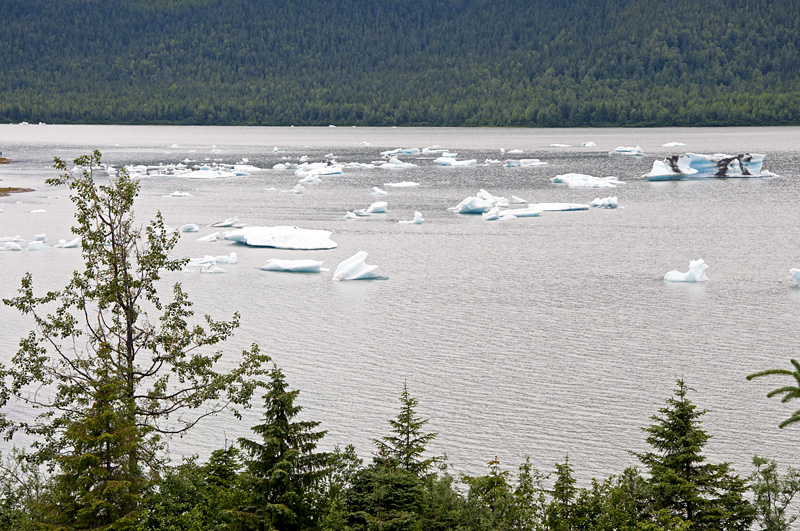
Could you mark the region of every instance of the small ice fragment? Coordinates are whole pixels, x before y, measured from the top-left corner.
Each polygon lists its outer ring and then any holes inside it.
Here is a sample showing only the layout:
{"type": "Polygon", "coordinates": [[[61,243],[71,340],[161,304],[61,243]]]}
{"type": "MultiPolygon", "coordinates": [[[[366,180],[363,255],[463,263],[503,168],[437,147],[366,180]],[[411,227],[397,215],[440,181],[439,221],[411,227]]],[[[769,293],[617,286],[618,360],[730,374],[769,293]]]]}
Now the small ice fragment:
{"type": "Polygon", "coordinates": [[[603,198],[595,198],[591,204],[592,207],[599,208],[614,209],[618,207],[618,199],[615,195],[603,198]]]}
{"type": "Polygon", "coordinates": [[[200,227],[196,224],[190,223],[188,224],[182,225],[179,230],[183,233],[186,232],[198,232],[200,227]]]}
{"type": "Polygon", "coordinates": [[[168,196],[171,197],[189,197],[192,195],[188,192],[174,191],[168,196]]]}
{"type": "Polygon", "coordinates": [[[357,219],[358,216],[357,216],[355,212],[351,211],[347,211],[344,217],[345,220],[352,220],[357,219]]]}
{"type": "Polygon", "coordinates": [[[378,187],[373,187],[373,192],[371,192],[371,195],[377,196],[381,196],[386,195],[389,193],[385,191],[378,187]]]}
{"type": "Polygon", "coordinates": [[[212,227],[233,227],[239,221],[237,217],[231,217],[233,218],[228,218],[222,221],[211,224],[212,227]]]}
{"type": "Polygon", "coordinates": [[[402,224],[421,224],[425,221],[424,220],[421,213],[419,211],[415,211],[414,218],[411,220],[400,220],[399,223],[402,224]]]}
{"type": "Polygon", "coordinates": [[[213,263],[207,265],[202,267],[201,272],[204,273],[216,274],[223,273],[227,273],[225,272],[227,271],[213,263]]]}
{"type": "Polygon", "coordinates": [[[34,240],[37,241],[44,242],[47,240],[46,235],[47,234],[41,233],[43,234],[34,235],[34,240]]]}
{"type": "Polygon", "coordinates": [[[42,209],[38,209],[34,210],[31,210],[30,213],[35,214],[47,213],[46,212],[46,210],[42,209]]]}
{"type": "Polygon", "coordinates": [[[380,202],[376,202],[370,205],[367,209],[367,213],[371,214],[380,213],[386,213],[388,205],[384,200],[380,202]]]}
{"type": "Polygon", "coordinates": [[[378,279],[385,278],[373,272],[379,266],[372,265],[368,265],[364,262],[369,254],[363,251],[356,252],[356,254],[340,263],[337,267],[333,275],[332,279],[336,281],[345,280],[355,280],[378,279]]]}
{"type": "Polygon", "coordinates": [[[668,272],[664,277],[664,281],[679,282],[701,282],[709,280],[705,272],[708,267],[702,259],[697,259],[699,260],[690,261],[689,266],[689,270],[685,273],[675,270],[668,272]]]}
{"type": "Polygon", "coordinates": [[[4,242],[2,246],[0,246],[0,250],[7,251],[21,251],[22,249],[21,245],[19,243],[15,242],[7,241],[9,242],[4,242]]]}
{"type": "Polygon", "coordinates": [[[41,241],[30,241],[27,247],[27,250],[32,251],[36,251],[45,249],[48,247],[41,241]]]}
{"type": "Polygon", "coordinates": [[[596,147],[596,143],[592,141],[589,141],[582,143],[582,147],[596,147]]]}
{"type": "Polygon", "coordinates": [[[297,184],[292,188],[291,193],[296,194],[303,194],[303,193],[305,189],[301,184],[297,184]]]}
{"type": "Polygon", "coordinates": [[[676,147],[685,146],[685,144],[680,142],[669,142],[664,144],[663,143],[662,147],[676,147]]]}
{"type": "Polygon", "coordinates": [[[223,239],[221,234],[218,232],[216,232],[211,234],[197,239],[196,241],[203,242],[215,242],[220,240],[223,239]]]}
{"type": "Polygon", "coordinates": [[[329,270],[321,267],[323,263],[322,261],[308,260],[293,260],[271,259],[260,269],[267,271],[293,272],[310,273],[316,273],[325,271],[329,270]]]}

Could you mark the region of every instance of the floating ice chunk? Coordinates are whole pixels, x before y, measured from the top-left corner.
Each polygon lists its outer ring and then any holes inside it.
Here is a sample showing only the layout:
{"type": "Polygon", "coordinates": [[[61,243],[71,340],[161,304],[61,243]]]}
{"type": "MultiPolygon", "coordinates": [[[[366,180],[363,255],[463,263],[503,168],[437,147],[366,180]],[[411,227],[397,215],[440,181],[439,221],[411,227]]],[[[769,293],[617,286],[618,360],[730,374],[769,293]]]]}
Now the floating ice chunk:
{"type": "Polygon", "coordinates": [[[590,208],[588,204],[560,203],[538,203],[536,204],[530,204],[529,207],[537,208],[544,212],[565,211],[574,211],[587,210],[590,208]]]}
{"type": "Polygon", "coordinates": [[[0,243],[5,242],[18,242],[27,241],[19,235],[15,235],[17,236],[1,237],[0,238],[0,243]]]}
{"type": "Polygon", "coordinates": [[[387,202],[382,201],[380,202],[376,202],[372,204],[366,209],[367,213],[371,214],[378,213],[386,213],[388,205],[387,202]]]}
{"type": "Polygon", "coordinates": [[[494,202],[474,196],[471,196],[466,198],[453,208],[454,212],[462,214],[481,214],[487,212],[495,206],[494,202]]]}
{"type": "Polygon", "coordinates": [[[209,255],[199,258],[191,258],[187,264],[190,267],[194,267],[217,263],[220,264],[235,264],[239,261],[236,252],[232,252],[228,255],[214,256],[209,255]]]}
{"type": "Polygon", "coordinates": [[[485,164],[502,164],[503,162],[497,159],[488,159],[488,158],[484,160],[485,164]]]}
{"type": "Polygon", "coordinates": [[[311,184],[317,184],[322,182],[322,181],[318,175],[313,174],[309,174],[304,177],[298,181],[298,183],[311,184]]]}
{"type": "Polygon", "coordinates": [[[272,169],[275,170],[284,170],[288,169],[288,168],[287,164],[283,163],[278,163],[274,165],[273,165],[272,169]]]}
{"type": "Polygon", "coordinates": [[[514,149],[507,152],[510,155],[516,155],[523,154],[524,152],[523,150],[519,149],[514,149]]]}
{"type": "Polygon", "coordinates": [[[169,193],[169,197],[190,197],[192,194],[188,192],[175,191],[170,194],[169,193]]]}
{"type": "Polygon", "coordinates": [[[570,173],[568,174],[558,175],[550,180],[555,184],[565,183],[571,188],[615,188],[617,184],[624,184],[624,182],[618,180],[614,177],[607,177],[601,178],[583,174],[570,173]]]}
{"type": "Polygon", "coordinates": [[[374,273],[378,266],[372,265],[368,265],[364,262],[369,254],[363,251],[356,252],[356,254],[340,263],[337,267],[333,275],[332,279],[336,281],[345,280],[354,280],[381,279],[386,278],[374,273]]]}
{"type": "Polygon", "coordinates": [[[317,273],[330,270],[322,267],[323,261],[307,260],[293,260],[271,259],[260,269],[267,271],[291,272],[312,273],[317,273]]]}
{"type": "Polygon", "coordinates": [[[419,186],[419,183],[408,181],[401,181],[403,182],[389,183],[384,183],[384,186],[388,187],[399,188],[406,188],[415,187],[419,186]]]}
{"type": "Polygon", "coordinates": [[[662,147],[678,147],[683,146],[686,144],[679,142],[669,142],[664,144],[663,143],[662,147]]]}
{"type": "Polygon", "coordinates": [[[542,213],[542,209],[535,205],[529,205],[524,208],[516,208],[505,210],[501,210],[499,213],[501,217],[504,215],[512,215],[517,218],[528,217],[539,217],[542,213]]]}
{"type": "Polygon", "coordinates": [[[35,251],[42,250],[48,248],[42,241],[32,241],[28,243],[27,250],[31,251],[35,251]]]}
{"type": "Polygon", "coordinates": [[[651,171],[643,176],[651,181],[682,180],[688,176],[697,174],[698,170],[690,167],[690,158],[684,155],[680,157],[676,155],[662,160],[658,160],[654,161],[651,171]]]}
{"type": "Polygon", "coordinates": [[[581,143],[582,147],[595,147],[597,146],[595,142],[591,141],[581,143]]]}
{"type": "Polygon", "coordinates": [[[553,143],[549,145],[551,146],[549,147],[558,148],[564,148],[571,147],[571,145],[567,144],[557,143],[553,143]]]}
{"type": "Polygon", "coordinates": [[[385,157],[390,157],[394,155],[403,154],[416,154],[420,153],[420,148],[397,148],[395,149],[381,152],[380,154],[385,157]]]}
{"type": "Polygon", "coordinates": [[[634,156],[644,156],[644,150],[638,145],[635,147],[631,147],[619,146],[609,153],[611,155],[634,156]]]}
{"type": "Polygon", "coordinates": [[[34,210],[31,210],[30,213],[35,214],[47,213],[46,212],[46,210],[42,209],[38,209],[34,210]]]}
{"type": "Polygon", "coordinates": [[[795,268],[791,268],[789,272],[790,272],[790,278],[794,281],[795,285],[796,286],[800,286],[800,269],[795,268]]]}
{"type": "Polygon", "coordinates": [[[297,184],[292,188],[291,193],[296,194],[303,194],[303,193],[305,189],[301,184],[297,184]]]}
{"type": "Polygon", "coordinates": [[[179,230],[182,233],[189,233],[198,232],[200,227],[196,224],[190,223],[188,224],[182,225],[179,230]]]}
{"type": "Polygon", "coordinates": [[[383,190],[378,187],[373,187],[373,192],[370,193],[370,195],[379,196],[389,195],[387,194],[389,193],[383,190]]]}
{"type": "Polygon", "coordinates": [[[57,244],[52,247],[55,248],[77,248],[81,246],[81,237],[77,237],[69,241],[64,239],[60,239],[57,244]]]}
{"type": "Polygon", "coordinates": [[[439,164],[443,166],[476,166],[476,159],[462,160],[460,161],[455,159],[455,155],[450,156],[450,153],[437,158],[432,162],[439,164]]]}
{"type": "Polygon", "coordinates": [[[200,271],[201,273],[218,274],[222,273],[226,273],[226,270],[218,266],[214,263],[210,263],[202,267],[200,271]]]}
{"type": "Polygon", "coordinates": [[[251,246],[262,247],[271,247],[283,249],[311,250],[330,249],[337,247],[337,243],[330,239],[331,231],[304,229],[293,226],[257,227],[247,227],[225,233],[224,238],[251,246]]]}
{"type": "Polygon", "coordinates": [[[346,168],[367,169],[371,169],[375,167],[375,164],[369,163],[351,162],[346,163],[346,168]]]}
{"type": "Polygon", "coordinates": [[[481,188],[476,195],[476,197],[492,202],[492,204],[503,207],[509,206],[509,201],[505,197],[499,196],[494,196],[485,190],[481,188]]]}
{"type": "Polygon", "coordinates": [[[344,217],[345,220],[352,220],[357,219],[358,216],[357,216],[355,212],[351,211],[347,211],[347,212],[344,217]]]}
{"type": "Polygon", "coordinates": [[[591,204],[591,207],[599,208],[614,209],[618,207],[618,199],[615,195],[603,198],[595,198],[591,204]]]}
{"type": "Polygon", "coordinates": [[[488,211],[482,214],[482,219],[485,221],[492,221],[496,220],[505,221],[509,220],[516,219],[516,216],[509,210],[501,211],[499,206],[496,205],[488,211]]]}
{"type": "Polygon", "coordinates": [[[279,148],[276,146],[274,147],[273,148],[273,153],[275,153],[279,152],[279,148]]]}
{"type": "Polygon", "coordinates": [[[43,234],[34,235],[34,241],[38,241],[43,242],[47,241],[46,234],[42,233],[43,234]]]}
{"type": "Polygon", "coordinates": [[[391,157],[389,161],[382,164],[378,167],[385,169],[401,169],[413,167],[417,166],[416,164],[404,162],[400,161],[397,157],[391,157]]]}
{"type": "Polygon", "coordinates": [[[411,220],[401,220],[397,223],[404,224],[421,224],[425,221],[424,220],[421,213],[419,211],[415,211],[414,218],[411,220]]]}
{"type": "Polygon", "coordinates": [[[664,281],[679,282],[701,282],[709,280],[705,272],[708,267],[702,259],[697,259],[699,260],[690,261],[689,266],[689,270],[685,273],[675,270],[668,272],[664,277],[664,281]]]}
{"type": "Polygon", "coordinates": [[[239,221],[240,220],[236,217],[231,217],[233,218],[228,218],[222,221],[211,224],[212,227],[221,227],[219,228],[228,227],[232,227],[236,225],[239,221]]]}
{"type": "Polygon", "coordinates": [[[521,159],[517,160],[511,159],[507,159],[504,164],[505,167],[526,167],[535,166],[546,165],[549,163],[539,160],[541,159],[521,159]]]}
{"type": "Polygon", "coordinates": [[[7,241],[2,244],[2,246],[0,246],[0,250],[7,251],[22,251],[22,248],[20,244],[16,242],[12,241],[7,241]]]}
{"type": "Polygon", "coordinates": [[[721,154],[707,155],[692,153],[687,153],[683,156],[688,157],[688,165],[692,168],[698,170],[698,175],[708,175],[718,177],[754,177],[766,176],[762,174],[762,166],[765,155],[761,154],[743,154],[733,155],[721,154]]]}
{"type": "Polygon", "coordinates": [[[517,196],[512,195],[511,198],[511,203],[516,204],[524,204],[528,202],[524,199],[517,196]]]}
{"type": "Polygon", "coordinates": [[[218,232],[216,232],[211,234],[197,239],[196,241],[201,242],[215,242],[223,239],[222,235],[218,232]]]}

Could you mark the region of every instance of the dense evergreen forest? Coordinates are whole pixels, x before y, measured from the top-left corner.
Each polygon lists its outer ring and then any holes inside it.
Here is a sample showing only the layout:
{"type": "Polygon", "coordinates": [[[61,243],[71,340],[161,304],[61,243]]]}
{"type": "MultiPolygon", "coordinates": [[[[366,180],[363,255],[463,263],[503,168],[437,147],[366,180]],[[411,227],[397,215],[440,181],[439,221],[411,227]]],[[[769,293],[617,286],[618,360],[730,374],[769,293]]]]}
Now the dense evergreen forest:
{"type": "Polygon", "coordinates": [[[710,0],[700,3],[687,0],[573,0],[565,3],[548,0],[388,0],[380,3],[351,0],[230,0],[223,2],[208,0],[9,0],[0,2],[0,122],[261,125],[604,126],[691,126],[800,124],[800,11],[795,0],[710,0]]]}

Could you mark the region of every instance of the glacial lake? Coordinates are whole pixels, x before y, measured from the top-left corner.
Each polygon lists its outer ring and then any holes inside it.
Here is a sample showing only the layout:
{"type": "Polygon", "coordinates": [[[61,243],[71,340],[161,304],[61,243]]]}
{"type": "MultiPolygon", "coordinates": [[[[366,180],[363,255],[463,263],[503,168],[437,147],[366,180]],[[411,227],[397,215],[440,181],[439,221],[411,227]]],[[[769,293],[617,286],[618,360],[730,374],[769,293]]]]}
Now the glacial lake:
{"type": "MultiPolygon", "coordinates": [[[[707,410],[703,426],[713,437],[705,450],[710,461],[730,460],[741,475],[750,474],[752,454],[776,458],[781,465],[797,465],[797,426],[781,430],[776,426],[800,406],[765,398],[768,391],[792,381],[775,378],[746,382],[745,375],[768,368],[788,368],[800,345],[800,292],[789,279],[789,269],[800,266],[800,128],[571,129],[269,128],[0,125],[0,152],[13,162],[0,166],[0,186],[32,187],[36,191],[0,198],[0,236],[46,234],[50,243],[70,237],[73,209],[66,190],[46,187],[54,155],[67,160],[98,148],[109,165],[236,162],[243,158],[266,171],[208,181],[175,177],[143,177],[135,213],[142,223],[160,209],[170,227],[198,223],[201,232],[182,235],[175,254],[187,257],[238,253],[238,264],[222,265],[227,274],[175,273],[166,275],[164,287],[181,281],[198,311],[222,319],[241,311],[241,327],[224,350],[232,355],[254,342],[274,358],[299,396],[305,419],[322,421],[325,448],[352,443],[366,460],[373,451],[372,439],[388,434],[404,380],[438,438],[428,447],[434,455],[447,454],[453,472],[482,475],[495,455],[504,469],[513,470],[530,454],[533,465],[548,472],[567,455],[582,485],[638,463],[628,452],[646,450],[644,428],[672,394],[677,376],[687,380],[694,403],[707,410]],[[270,169],[277,163],[334,154],[338,161],[370,163],[387,149],[438,146],[480,163],[473,167],[439,167],[430,155],[401,155],[402,160],[418,166],[400,170],[348,169],[296,194],[287,193],[299,180],[293,171],[270,169]],[[764,169],[778,175],[766,178],[649,182],[643,178],[655,159],[685,153],[765,153],[764,169]],[[209,224],[233,216],[250,226],[288,225],[330,230],[339,247],[325,251],[292,251],[195,241],[218,230],[209,224]],[[491,222],[447,210],[480,190],[534,202],[590,203],[595,197],[618,196],[619,209],[545,213],[541,217],[491,222]],[[332,282],[331,273],[297,274],[260,271],[269,258],[323,260],[329,269],[361,250],[388,280],[332,282]],[[551,183],[550,178],[569,172],[624,180],[616,189],[579,189],[551,183]],[[708,265],[708,283],[667,283],[663,275],[701,257],[708,265]],[[343,214],[382,199],[388,202],[388,213],[347,222],[343,214]],[[518,168],[482,164],[484,159],[539,158],[547,165],[518,168]],[[645,157],[608,156],[615,147],[641,145],[645,157]],[[422,225],[399,224],[417,211],[425,217],[422,225]],[[387,188],[385,182],[419,182],[416,188],[387,188]],[[390,192],[380,199],[369,194],[375,185],[390,192]],[[501,150],[523,149],[523,155],[501,154],[501,150]],[[173,191],[189,192],[190,197],[169,197],[173,191]],[[681,147],[661,147],[672,141],[686,143],[681,147]]],[[[36,252],[0,252],[0,297],[13,297],[25,272],[31,271],[38,290],[60,288],[81,262],[78,249],[47,249],[36,252]]],[[[187,436],[170,443],[172,459],[197,452],[202,457],[241,436],[252,436],[249,427],[260,420],[260,398],[240,422],[226,414],[204,422],[187,436]]],[[[31,324],[4,305],[0,309],[0,361],[7,364],[31,324]]],[[[23,408],[13,408],[9,416],[31,415],[23,408]]]]}

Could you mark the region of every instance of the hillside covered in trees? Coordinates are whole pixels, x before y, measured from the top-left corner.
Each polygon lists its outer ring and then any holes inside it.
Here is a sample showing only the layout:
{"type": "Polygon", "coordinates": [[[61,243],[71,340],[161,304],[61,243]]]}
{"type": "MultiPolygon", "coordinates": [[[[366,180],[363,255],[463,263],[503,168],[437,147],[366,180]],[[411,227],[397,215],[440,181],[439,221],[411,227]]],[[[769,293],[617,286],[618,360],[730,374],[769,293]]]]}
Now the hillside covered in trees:
{"type": "Polygon", "coordinates": [[[617,126],[787,125],[800,123],[800,13],[793,0],[709,0],[700,4],[686,0],[575,0],[567,3],[548,0],[389,0],[381,3],[352,0],[230,0],[222,3],[209,0],[13,0],[0,3],[0,120],[5,122],[258,125],[617,126]]]}

